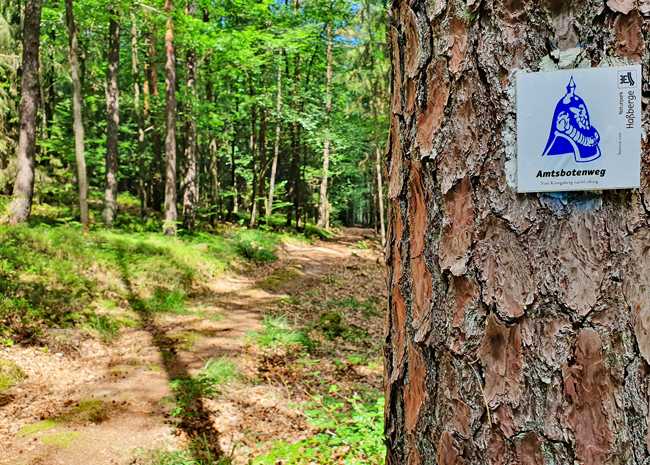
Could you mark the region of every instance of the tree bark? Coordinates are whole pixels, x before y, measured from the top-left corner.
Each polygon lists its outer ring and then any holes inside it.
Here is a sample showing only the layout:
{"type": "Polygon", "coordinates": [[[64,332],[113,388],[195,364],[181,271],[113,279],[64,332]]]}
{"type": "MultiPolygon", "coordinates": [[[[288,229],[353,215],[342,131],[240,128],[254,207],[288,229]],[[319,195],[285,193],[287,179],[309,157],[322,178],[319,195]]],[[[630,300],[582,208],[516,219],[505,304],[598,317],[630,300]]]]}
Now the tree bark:
{"type": "Polygon", "coordinates": [[[141,205],[141,218],[145,217],[148,202],[147,187],[147,172],[145,152],[146,148],[144,126],[144,115],[140,103],[141,85],[140,81],[138,51],[138,32],[135,14],[131,12],[132,28],[132,70],[134,82],[134,115],[138,129],[138,189],[141,205]]]}
{"type": "Polygon", "coordinates": [[[105,226],[110,227],[115,221],[117,210],[118,170],[119,166],[118,151],[119,125],[119,52],[120,48],[119,33],[119,12],[113,8],[110,12],[109,35],[109,48],[108,59],[109,65],[107,75],[107,131],[106,154],[106,181],[104,200],[103,222],[105,226]]]}
{"type": "Polygon", "coordinates": [[[165,42],[166,56],[167,58],[165,67],[166,75],[166,100],[167,134],[165,143],[166,165],[165,210],[165,223],[163,227],[164,234],[169,235],[176,235],[177,208],[176,203],[177,198],[176,187],[176,82],[175,57],[172,12],[173,14],[173,0],[166,0],[164,9],[168,16],[166,29],[165,42]]]}
{"type": "Polygon", "coordinates": [[[37,113],[39,94],[39,58],[42,0],[27,0],[25,7],[23,31],[23,46],[20,127],[17,164],[17,175],[13,193],[13,199],[9,209],[9,222],[13,224],[27,222],[30,216],[34,189],[37,113]]]}
{"type": "MultiPolygon", "coordinates": [[[[158,114],[151,110],[150,115],[149,123],[153,129],[151,133],[153,158],[152,162],[151,179],[152,209],[159,212],[162,211],[162,207],[164,195],[163,180],[162,143],[161,133],[158,127],[158,114]]],[[[157,76],[155,34],[153,28],[149,35],[148,41],[149,45],[149,62],[145,70],[147,77],[145,91],[145,95],[149,95],[153,96],[153,101],[157,104],[159,94],[157,76]]],[[[148,111],[148,106],[145,104],[145,110],[148,111]]]]}
{"type": "Polygon", "coordinates": [[[80,214],[81,223],[85,225],[89,224],[89,217],[87,197],[88,186],[85,160],[84,137],[84,132],[82,115],[81,88],[79,76],[78,45],[76,26],[74,19],[73,5],[72,0],[66,0],[65,3],[67,25],[69,37],[69,58],[71,70],[71,76],[73,83],[73,119],[74,117],[73,129],[75,136],[75,151],[77,167],[77,177],[79,194],[80,214]]]}
{"type": "MultiPolygon", "coordinates": [[[[260,111],[260,120],[258,140],[258,147],[259,169],[257,187],[257,199],[265,197],[265,189],[267,162],[266,154],[267,150],[266,132],[267,126],[267,109],[263,105],[260,111]]],[[[257,204],[257,211],[262,212],[261,204],[261,200],[256,200],[257,204]]]]}
{"type": "Polygon", "coordinates": [[[377,194],[378,200],[380,221],[381,239],[382,247],[385,247],[386,243],[385,214],[384,207],[384,196],[382,178],[382,172],[381,149],[379,143],[379,134],[378,111],[377,109],[381,102],[377,101],[373,106],[373,110],[375,134],[376,167],[377,179],[377,194]]]}
{"type": "MultiPolygon", "coordinates": [[[[210,210],[212,214],[211,219],[212,224],[216,226],[219,221],[220,210],[219,191],[219,162],[217,140],[213,130],[209,143],[210,163],[210,171],[212,179],[210,200],[211,206],[210,210]]],[[[209,76],[205,86],[206,94],[206,101],[211,105],[213,105],[214,93],[213,89],[215,85],[209,76]]],[[[205,69],[210,70],[210,55],[206,59],[205,69]]]]}
{"type": "Polygon", "coordinates": [[[517,194],[513,170],[516,165],[515,81],[517,72],[598,66],[614,62],[636,63],[647,57],[648,9],[633,2],[547,2],[486,0],[482,2],[394,2],[388,39],[392,58],[392,92],[388,187],[390,226],[386,253],[390,300],[385,349],[387,464],[650,464],[648,419],[650,377],[650,232],[648,210],[650,183],[648,140],[644,134],[641,189],[561,194],[517,194]]]}
{"type": "MultiPolygon", "coordinates": [[[[186,155],[186,170],[184,180],[183,207],[184,222],[183,223],[185,229],[189,231],[194,230],[195,218],[195,210],[198,199],[198,190],[196,180],[197,169],[196,158],[196,140],[197,126],[196,121],[198,117],[196,113],[196,65],[196,51],[190,44],[187,54],[187,85],[190,95],[190,99],[187,110],[188,120],[187,142],[186,155]]],[[[187,15],[194,16],[196,12],[196,4],[195,0],[188,1],[187,15]]]]}
{"type": "Polygon", "coordinates": [[[258,158],[256,154],[256,139],[255,135],[256,131],[257,107],[253,101],[254,93],[254,86],[253,88],[252,78],[249,82],[249,93],[252,102],[251,107],[251,125],[250,148],[253,160],[253,174],[252,187],[251,210],[251,216],[249,226],[251,229],[255,226],[257,211],[257,186],[259,175],[258,162],[258,158]]]}
{"type": "Polygon", "coordinates": [[[233,192],[233,201],[232,208],[234,213],[238,213],[239,208],[238,199],[238,194],[237,175],[235,154],[238,136],[238,132],[235,127],[235,125],[233,122],[233,139],[232,139],[230,163],[231,167],[231,173],[233,192]]]}
{"type": "Polygon", "coordinates": [[[279,154],[279,149],[281,129],[281,116],[282,100],[281,96],[282,82],[282,63],[281,61],[282,51],[280,51],[280,55],[278,67],[278,81],[277,104],[276,140],[275,145],[274,158],[272,163],[270,179],[268,203],[266,213],[267,217],[271,216],[273,208],[274,194],[275,180],[279,154]]]}
{"type": "MultiPolygon", "coordinates": [[[[323,177],[320,189],[320,195],[321,201],[317,226],[320,228],[329,227],[329,219],[327,193],[328,176],[330,149],[329,131],[324,142],[323,173],[323,177]]],[[[331,64],[332,60],[331,24],[328,20],[327,27],[328,46],[327,49],[327,100],[326,109],[328,121],[328,132],[329,130],[329,116],[331,109],[331,95],[330,93],[332,70],[331,64]]]]}

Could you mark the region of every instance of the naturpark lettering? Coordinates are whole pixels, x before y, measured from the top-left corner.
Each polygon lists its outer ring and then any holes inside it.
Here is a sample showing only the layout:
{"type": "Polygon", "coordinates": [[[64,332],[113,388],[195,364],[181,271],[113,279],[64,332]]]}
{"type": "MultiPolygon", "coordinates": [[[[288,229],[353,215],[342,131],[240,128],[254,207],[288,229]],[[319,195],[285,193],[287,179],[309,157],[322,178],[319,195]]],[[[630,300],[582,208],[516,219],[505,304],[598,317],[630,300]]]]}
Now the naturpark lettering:
{"type": "Polygon", "coordinates": [[[554,170],[550,171],[545,171],[539,170],[535,178],[557,177],[574,176],[596,176],[605,177],[606,169],[594,170],[570,170],[566,171],[562,169],[563,170],[557,171],[554,170]]]}

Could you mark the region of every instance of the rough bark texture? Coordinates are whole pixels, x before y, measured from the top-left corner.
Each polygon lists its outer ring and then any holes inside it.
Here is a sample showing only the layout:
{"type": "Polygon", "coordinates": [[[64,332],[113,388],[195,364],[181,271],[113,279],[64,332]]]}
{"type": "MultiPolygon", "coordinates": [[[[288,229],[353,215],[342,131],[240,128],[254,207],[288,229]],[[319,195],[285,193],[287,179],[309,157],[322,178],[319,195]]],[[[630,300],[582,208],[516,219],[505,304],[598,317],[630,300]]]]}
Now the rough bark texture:
{"type": "Polygon", "coordinates": [[[134,114],[138,127],[138,186],[139,196],[141,203],[141,217],[144,218],[148,204],[147,185],[146,150],[144,120],[144,114],[141,109],[140,100],[141,88],[139,68],[138,49],[138,30],[134,12],[131,13],[132,29],[132,70],[134,81],[134,114]]]}
{"type": "Polygon", "coordinates": [[[76,26],[74,19],[73,7],[72,0],[65,0],[66,20],[69,37],[69,57],[71,73],[71,78],[73,82],[73,113],[74,119],[73,128],[75,136],[75,153],[76,157],[80,210],[80,219],[82,224],[87,225],[89,221],[87,195],[88,187],[86,169],[84,143],[84,132],[82,116],[81,89],[79,74],[78,45],[76,26]]]}
{"type": "MultiPolygon", "coordinates": [[[[187,53],[187,85],[190,95],[190,100],[187,107],[188,122],[187,123],[187,145],[185,155],[185,160],[186,168],[184,180],[183,201],[184,228],[190,231],[194,229],[195,221],[195,211],[198,200],[198,188],[196,180],[197,173],[196,150],[197,143],[196,138],[197,132],[196,97],[196,79],[197,69],[196,51],[191,45],[187,53]]],[[[196,1],[188,2],[187,14],[193,17],[196,13],[196,1]]]]}
{"type": "Polygon", "coordinates": [[[119,122],[119,53],[120,47],[118,14],[116,10],[110,10],[111,17],[109,27],[109,42],[107,84],[107,129],[106,158],[105,162],[106,168],[103,220],[104,226],[111,226],[116,218],[117,210],[118,172],[119,165],[118,152],[119,122]]]}
{"type": "Polygon", "coordinates": [[[153,129],[151,133],[152,147],[153,156],[151,174],[151,188],[152,208],[157,211],[162,211],[162,206],[164,194],[163,183],[162,142],[161,131],[158,122],[158,115],[152,111],[151,112],[147,103],[150,94],[156,103],[159,95],[157,76],[156,57],[155,34],[154,26],[152,26],[150,34],[148,38],[149,50],[149,61],[145,68],[147,79],[145,83],[145,112],[149,113],[150,118],[148,123],[153,129]]]}
{"type": "Polygon", "coordinates": [[[165,143],[166,165],[165,208],[165,223],[163,229],[164,234],[169,235],[176,235],[177,207],[176,203],[177,197],[176,186],[176,86],[175,51],[173,41],[173,21],[172,17],[173,7],[173,0],[166,0],[165,7],[165,11],[168,15],[165,38],[166,60],[165,70],[166,74],[166,100],[167,134],[165,143]]]}
{"type": "Polygon", "coordinates": [[[35,177],[35,161],[36,139],[37,111],[39,96],[39,58],[42,0],[28,0],[25,5],[23,36],[23,49],[21,95],[20,129],[17,164],[17,175],[13,193],[13,199],[9,209],[9,222],[14,223],[20,223],[28,221],[31,211],[35,177]]]}
{"type": "MultiPolygon", "coordinates": [[[[317,224],[319,228],[325,228],[329,226],[328,217],[328,208],[327,191],[330,149],[329,133],[324,142],[323,171],[323,177],[320,188],[320,205],[318,222],[317,224]]],[[[332,102],[330,93],[331,87],[332,65],[332,51],[331,28],[331,23],[327,22],[327,29],[328,44],[327,51],[327,99],[326,110],[328,117],[331,110],[331,102],[332,102]]]]}
{"type": "MultiPolygon", "coordinates": [[[[465,2],[396,0],[391,7],[392,26],[387,36],[392,59],[391,131],[388,145],[390,228],[386,250],[390,301],[386,354],[386,430],[389,464],[558,464],[650,464],[649,400],[650,346],[650,180],[648,142],[644,134],[641,190],[521,195],[516,194],[516,151],[515,90],[516,72],[640,62],[650,59],[647,45],[650,5],[648,1],[469,0],[465,2]]],[[[648,91],[648,69],[644,69],[644,96],[648,91]]]]}

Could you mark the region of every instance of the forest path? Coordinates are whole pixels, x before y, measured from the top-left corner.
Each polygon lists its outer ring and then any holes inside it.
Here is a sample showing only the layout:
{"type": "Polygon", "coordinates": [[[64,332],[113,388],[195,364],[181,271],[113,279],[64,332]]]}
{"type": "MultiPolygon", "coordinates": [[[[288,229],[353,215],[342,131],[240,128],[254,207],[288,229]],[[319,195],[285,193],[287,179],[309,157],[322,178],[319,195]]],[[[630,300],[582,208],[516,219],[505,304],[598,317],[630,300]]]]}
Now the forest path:
{"type": "MultiPolygon", "coordinates": [[[[218,400],[206,402],[206,419],[219,434],[222,449],[229,450],[239,443],[240,463],[247,463],[247,457],[255,454],[254,443],[281,437],[302,438],[306,429],[302,415],[293,407],[290,389],[280,372],[281,383],[272,381],[273,376],[266,376],[266,382],[260,382],[259,374],[269,361],[258,353],[245,336],[250,332],[261,330],[265,314],[273,313],[297,296],[318,296],[321,301],[297,311],[293,320],[313,318],[321,303],[343,292],[364,299],[381,293],[384,276],[378,247],[365,247],[363,242],[374,236],[373,231],[350,228],[340,237],[313,245],[295,241],[284,242],[278,254],[279,261],[257,267],[244,274],[218,276],[208,283],[206,291],[188,301],[182,314],[168,313],[145,318],[139,328],[122,328],[119,337],[106,343],[81,330],[59,330],[50,332],[47,347],[20,345],[1,350],[0,355],[20,366],[29,378],[4,398],[0,398],[0,464],[23,465],[87,464],[100,465],[151,463],[144,459],[134,459],[134,450],[185,446],[192,432],[179,430],[170,425],[170,404],[163,403],[164,398],[171,395],[170,381],[198,373],[210,359],[225,357],[235,363],[245,382],[225,386],[218,400]]],[[[381,372],[368,373],[375,385],[381,382],[381,372]]],[[[375,338],[380,330],[370,331],[375,338]]]]}

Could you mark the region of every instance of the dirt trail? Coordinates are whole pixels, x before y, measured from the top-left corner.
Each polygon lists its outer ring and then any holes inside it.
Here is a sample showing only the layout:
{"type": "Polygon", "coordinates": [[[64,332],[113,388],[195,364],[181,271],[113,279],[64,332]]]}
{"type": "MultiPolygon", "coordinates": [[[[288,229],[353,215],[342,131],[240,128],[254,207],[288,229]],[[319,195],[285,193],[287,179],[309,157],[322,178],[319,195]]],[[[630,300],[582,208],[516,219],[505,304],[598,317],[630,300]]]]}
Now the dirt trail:
{"type": "MultiPolygon", "coordinates": [[[[7,397],[0,398],[0,464],[23,465],[85,464],[102,465],[130,463],[135,448],[170,447],[183,446],[187,438],[177,436],[168,422],[169,405],[160,402],[171,393],[168,382],[187,373],[194,374],[200,370],[208,359],[226,356],[236,361],[241,372],[251,379],[259,373],[258,359],[251,357],[244,335],[260,329],[265,312],[278,306],[278,299],[299,293],[323,293],[323,299],[328,297],[322,278],[336,266],[340,273],[357,273],[362,281],[368,273],[351,264],[353,260],[369,266],[381,261],[377,246],[366,250],[352,249],[373,234],[370,230],[347,229],[343,237],[313,245],[292,241],[284,243],[279,253],[279,261],[258,268],[245,275],[221,276],[208,284],[209,291],[189,301],[187,315],[163,314],[137,328],[121,329],[119,338],[105,344],[92,331],[74,330],[54,331],[47,335],[47,347],[20,345],[0,350],[0,356],[18,364],[29,377],[24,383],[12,389],[7,397]],[[32,434],[19,434],[20,428],[37,423],[32,434]],[[88,412],[84,411],[84,405],[93,405],[88,412]],[[56,422],[36,422],[54,418],[56,422]]],[[[253,441],[294,433],[294,439],[304,435],[304,424],[300,413],[291,407],[289,388],[269,381],[268,383],[249,383],[227,388],[218,401],[206,404],[217,413],[208,419],[221,436],[221,447],[228,449],[244,437],[244,430],[253,431],[253,441]]],[[[358,292],[377,293],[383,272],[375,266],[371,271],[372,286],[361,283],[358,292]]],[[[252,442],[243,441],[238,452],[245,457],[253,451],[252,442]]]]}

